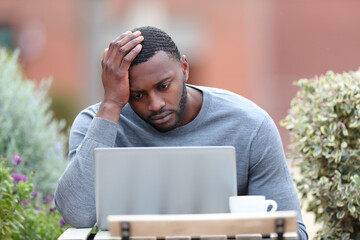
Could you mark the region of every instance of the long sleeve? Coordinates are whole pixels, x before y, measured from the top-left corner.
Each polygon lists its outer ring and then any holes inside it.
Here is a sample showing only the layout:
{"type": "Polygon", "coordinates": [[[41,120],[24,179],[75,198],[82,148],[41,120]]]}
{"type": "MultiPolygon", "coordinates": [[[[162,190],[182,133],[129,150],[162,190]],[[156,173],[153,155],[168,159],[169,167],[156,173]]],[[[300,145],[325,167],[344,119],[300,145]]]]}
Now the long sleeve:
{"type": "Polygon", "coordinates": [[[298,215],[298,239],[308,239],[305,226],[302,219],[299,201],[296,190],[292,181],[286,161],[282,145],[281,139],[276,126],[269,116],[267,115],[256,133],[255,134],[251,147],[248,193],[250,195],[265,195],[267,199],[274,199],[278,204],[278,210],[282,211],[291,210],[297,211],[298,215]]]}
{"type": "Polygon", "coordinates": [[[58,181],[58,185],[55,194],[55,203],[57,208],[67,223],[74,227],[93,227],[96,222],[95,191],[94,188],[93,151],[95,148],[104,147],[114,147],[117,133],[117,124],[104,119],[94,117],[95,113],[88,111],[82,111],[77,117],[74,122],[70,133],[69,144],[69,162],[65,171],[58,181]]]}

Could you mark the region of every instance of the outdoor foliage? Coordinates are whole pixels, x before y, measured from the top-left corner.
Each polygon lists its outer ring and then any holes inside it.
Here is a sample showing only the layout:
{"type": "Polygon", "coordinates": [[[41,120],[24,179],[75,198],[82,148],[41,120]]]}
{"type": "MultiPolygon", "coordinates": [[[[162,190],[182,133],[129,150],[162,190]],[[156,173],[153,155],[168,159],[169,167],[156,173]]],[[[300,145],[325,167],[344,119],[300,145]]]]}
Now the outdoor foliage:
{"type": "Polygon", "coordinates": [[[318,232],[317,239],[360,239],[360,115],[360,70],[341,74],[336,74],[330,71],[326,75],[309,79],[302,79],[295,83],[300,89],[295,97],[291,102],[291,107],[288,116],[280,123],[290,131],[292,145],[290,159],[298,163],[300,168],[301,178],[295,182],[302,197],[308,204],[307,210],[315,213],[316,221],[323,224],[318,232]]]}
{"type": "Polygon", "coordinates": [[[18,171],[24,174],[28,174],[34,170],[37,172],[33,179],[35,187],[43,193],[48,194],[54,192],[56,186],[57,180],[66,167],[66,150],[65,146],[66,138],[65,134],[61,132],[65,125],[65,121],[59,121],[53,118],[53,112],[49,109],[51,101],[48,95],[48,91],[51,84],[51,80],[45,80],[38,86],[32,81],[26,79],[21,72],[18,62],[18,51],[13,54],[9,53],[4,49],[0,49],[0,149],[0,153],[8,156],[19,155],[24,159],[24,164],[18,168],[18,171]]]}
{"type": "Polygon", "coordinates": [[[61,234],[68,227],[57,210],[54,207],[53,195],[44,196],[41,200],[38,192],[33,189],[32,179],[37,173],[32,172],[29,177],[23,174],[17,172],[17,166],[21,163],[22,159],[16,155],[12,157],[12,162],[11,167],[8,167],[6,156],[0,156],[0,239],[8,240],[19,240],[48,239],[57,239],[61,234]]]}

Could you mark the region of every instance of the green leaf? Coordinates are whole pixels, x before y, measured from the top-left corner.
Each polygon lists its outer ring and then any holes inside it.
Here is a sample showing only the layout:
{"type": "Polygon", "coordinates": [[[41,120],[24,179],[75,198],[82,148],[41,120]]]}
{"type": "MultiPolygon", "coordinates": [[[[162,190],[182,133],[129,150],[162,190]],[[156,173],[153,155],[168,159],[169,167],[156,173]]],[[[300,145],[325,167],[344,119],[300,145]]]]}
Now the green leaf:
{"type": "Polygon", "coordinates": [[[349,114],[351,113],[352,109],[352,108],[351,104],[347,103],[349,104],[346,104],[346,113],[349,114]]]}
{"type": "Polygon", "coordinates": [[[349,211],[350,211],[351,214],[354,214],[356,210],[355,206],[351,203],[353,202],[349,202],[347,206],[349,211]]]}
{"type": "Polygon", "coordinates": [[[336,215],[337,219],[341,219],[345,216],[345,212],[343,210],[339,211],[336,215]]]}
{"type": "Polygon", "coordinates": [[[340,153],[337,153],[335,157],[335,163],[337,163],[337,164],[341,162],[341,157],[342,157],[340,153]]]}
{"type": "Polygon", "coordinates": [[[280,121],[280,126],[284,126],[283,127],[287,126],[293,122],[289,119],[287,118],[285,119],[280,121]]]}
{"type": "Polygon", "coordinates": [[[322,133],[326,136],[329,134],[329,130],[327,126],[321,126],[320,129],[322,133]]]}
{"type": "Polygon", "coordinates": [[[320,156],[322,152],[322,148],[320,147],[316,147],[318,148],[315,148],[313,152],[313,156],[316,157],[320,156]]]}
{"type": "MultiPolygon", "coordinates": [[[[348,160],[348,156],[349,155],[345,154],[341,156],[341,162],[344,163],[348,160]]],[[[345,167],[344,165],[345,168],[341,168],[343,169],[347,169],[346,165],[345,167]]]]}
{"type": "Polygon", "coordinates": [[[354,232],[354,228],[353,227],[349,222],[345,222],[344,225],[346,231],[350,232],[354,232]]]}
{"type": "Polygon", "coordinates": [[[352,128],[356,128],[360,127],[360,120],[355,118],[353,118],[350,122],[349,127],[352,128]]]}
{"type": "Polygon", "coordinates": [[[360,186],[360,176],[359,175],[355,175],[351,177],[351,181],[353,181],[356,185],[360,186]]]}
{"type": "Polygon", "coordinates": [[[350,233],[343,233],[341,236],[341,240],[349,240],[350,238],[350,233]]]}
{"type": "Polygon", "coordinates": [[[336,142],[335,141],[335,136],[333,135],[329,135],[327,139],[332,143],[336,142]]]}
{"type": "MultiPolygon", "coordinates": [[[[358,198],[356,198],[355,201],[358,206],[360,206],[360,199],[358,198]]],[[[360,211],[359,212],[360,214],[360,211]]]]}
{"type": "Polygon", "coordinates": [[[330,128],[330,132],[333,133],[336,131],[336,123],[335,122],[331,122],[329,128],[330,128]]]}

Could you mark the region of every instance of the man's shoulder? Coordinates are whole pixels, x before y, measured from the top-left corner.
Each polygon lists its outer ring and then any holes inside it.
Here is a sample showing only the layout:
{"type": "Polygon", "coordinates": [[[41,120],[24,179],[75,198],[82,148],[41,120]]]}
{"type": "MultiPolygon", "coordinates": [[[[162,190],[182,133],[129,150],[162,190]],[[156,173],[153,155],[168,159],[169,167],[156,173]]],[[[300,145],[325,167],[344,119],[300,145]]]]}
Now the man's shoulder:
{"type": "Polygon", "coordinates": [[[188,85],[194,88],[198,89],[202,91],[205,91],[212,94],[218,94],[222,95],[220,94],[229,95],[235,95],[239,96],[239,95],[235,93],[228,90],[227,90],[220,88],[204,86],[196,85],[188,85]]]}
{"type": "Polygon", "coordinates": [[[243,129],[241,130],[249,133],[258,129],[265,123],[263,122],[273,121],[270,115],[262,108],[252,101],[240,95],[230,91],[222,89],[217,88],[205,87],[199,87],[204,92],[204,96],[207,96],[211,106],[209,112],[212,117],[224,119],[227,124],[236,124],[237,127],[243,129]]]}
{"type": "Polygon", "coordinates": [[[98,103],[91,105],[87,107],[80,112],[80,114],[90,114],[95,116],[98,111],[98,110],[100,106],[101,102],[98,102],[98,103]]]}
{"type": "Polygon", "coordinates": [[[207,93],[213,98],[217,98],[220,100],[227,101],[225,100],[231,101],[235,101],[239,103],[250,104],[257,106],[255,103],[248,99],[240,95],[229,90],[218,88],[212,87],[198,86],[194,86],[197,88],[207,93]]]}
{"type": "Polygon", "coordinates": [[[87,107],[79,112],[75,119],[74,120],[72,127],[72,128],[87,127],[89,127],[88,126],[92,120],[96,115],[100,105],[100,103],[98,103],[87,107]]]}
{"type": "Polygon", "coordinates": [[[218,108],[225,109],[239,113],[243,116],[249,114],[258,117],[268,115],[265,110],[260,107],[252,101],[240,95],[228,90],[217,88],[212,87],[196,86],[208,97],[211,102],[212,106],[218,108]]]}

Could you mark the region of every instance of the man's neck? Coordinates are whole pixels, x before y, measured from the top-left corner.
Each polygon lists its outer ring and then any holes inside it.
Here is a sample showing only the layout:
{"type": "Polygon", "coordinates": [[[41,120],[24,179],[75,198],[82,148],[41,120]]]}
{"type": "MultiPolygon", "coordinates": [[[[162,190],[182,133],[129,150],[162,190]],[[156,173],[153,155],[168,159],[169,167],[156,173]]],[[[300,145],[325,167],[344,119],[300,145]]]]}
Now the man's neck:
{"type": "Polygon", "coordinates": [[[203,100],[203,94],[201,91],[190,86],[186,86],[187,90],[187,100],[186,107],[184,115],[183,120],[180,125],[184,125],[190,122],[195,119],[198,114],[199,113],[202,106],[203,100]]]}

